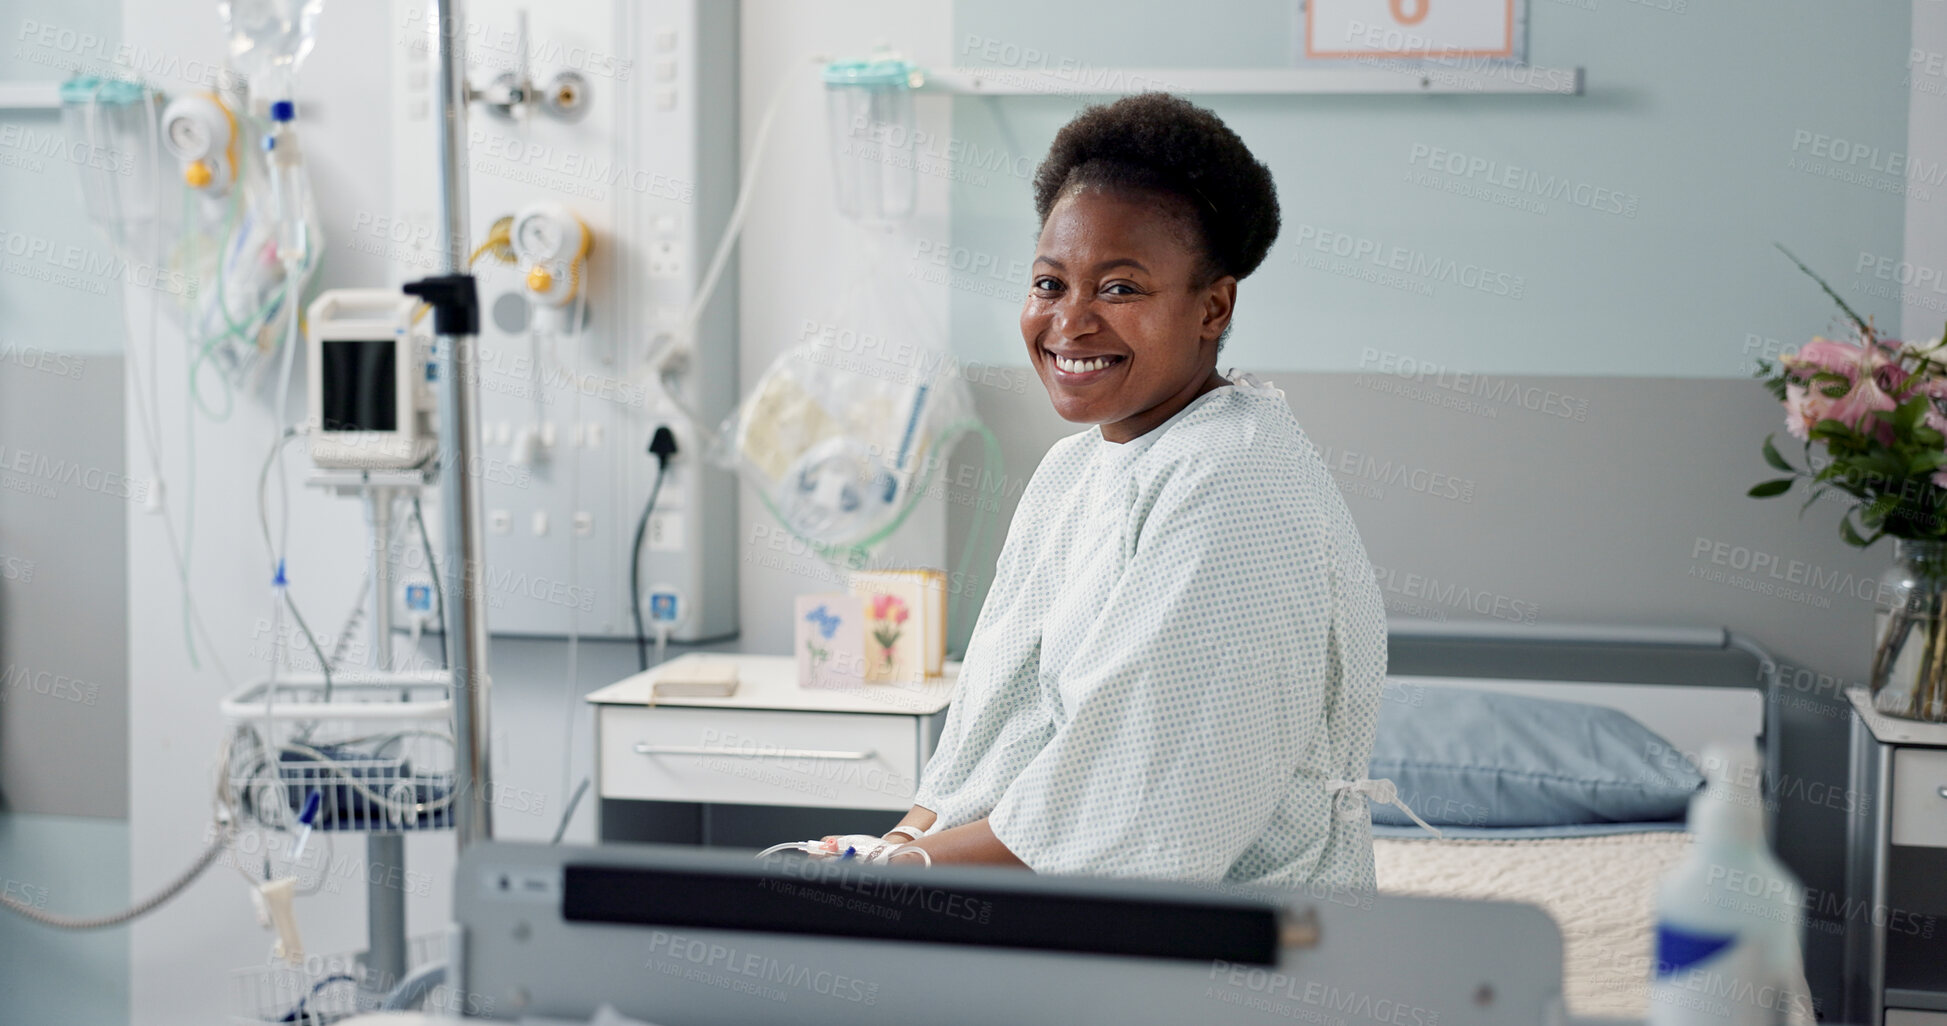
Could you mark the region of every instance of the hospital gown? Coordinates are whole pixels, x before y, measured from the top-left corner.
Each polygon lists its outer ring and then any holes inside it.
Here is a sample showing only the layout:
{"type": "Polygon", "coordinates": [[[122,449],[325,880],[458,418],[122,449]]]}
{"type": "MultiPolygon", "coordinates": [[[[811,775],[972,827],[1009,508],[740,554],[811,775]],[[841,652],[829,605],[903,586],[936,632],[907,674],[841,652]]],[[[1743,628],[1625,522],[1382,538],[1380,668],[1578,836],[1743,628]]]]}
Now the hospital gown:
{"type": "Polygon", "coordinates": [[[1092,429],[1063,439],[1045,457],[1023,494],[963,663],[958,690],[915,798],[945,829],[987,817],[997,838],[1034,871],[1369,890],[1374,885],[1370,814],[1364,798],[1332,784],[1366,777],[1386,658],[1384,612],[1372,569],[1340,493],[1278,390],[1250,382],[1215,388],[1139,439],[1117,445],[1092,429]]]}

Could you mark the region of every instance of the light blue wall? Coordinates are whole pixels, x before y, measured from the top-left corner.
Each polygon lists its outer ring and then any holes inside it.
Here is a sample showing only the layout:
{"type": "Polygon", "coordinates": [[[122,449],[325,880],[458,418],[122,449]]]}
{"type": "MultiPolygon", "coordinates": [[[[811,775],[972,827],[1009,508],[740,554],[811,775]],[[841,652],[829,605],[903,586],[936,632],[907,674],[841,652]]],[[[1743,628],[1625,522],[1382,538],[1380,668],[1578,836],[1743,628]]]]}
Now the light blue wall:
{"type": "MultiPolygon", "coordinates": [[[[123,269],[105,238],[90,226],[77,181],[88,158],[85,151],[77,162],[73,138],[64,132],[58,111],[0,110],[0,315],[0,345],[75,353],[120,353],[124,347],[122,283],[125,276],[150,274],[146,268],[123,269]]],[[[134,78],[136,63],[147,57],[152,71],[166,71],[164,55],[144,55],[121,46],[121,5],[119,0],[0,0],[0,82],[59,82],[77,71],[134,78]]],[[[145,169],[132,163],[121,181],[130,185],[145,169]]],[[[97,162],[110,165],[121,157],[119,151],[101,156],[97,162]]],[[[178,83],[164,80],[164,88],[178,88],[178,83]]]]}
{"type": "MultiPolygon", "coordinates": [[[[85,931],[58,931],[10,913],[0,916],[0,1021],[25,1024],[86,1023],[107,1026],[130,1022],[127,928],[85,931]]],[[[126,821],[0,812],[0,894],[56,914],[75,916],[101,915],[127,907],[130,871],[126,821]]]]}
{"type": "MultiPolygon", "coordinates": [[[[1911,181],[1870,169],[1905,150],[1910,5],[1902,0],[1531,0],[1530,59],[1539,65],[1587,67],[1587,96],[1198,97],[1217,111],[1276,173],[1284,230],[1265,266],[1244,284],[1226,364],[1300,370],[1391,370],[1412,360],[1467,371],[1556,375],[1745,376],[1765,338],[1793,345],[1832,324],[1832,305],[1771,246],[1782,241],[1823,272],[1861,312],[1898,325],[1897,285],[1855,272],[1864,255],[1900,259],[1905,187],[1947,203],[1947,171],[1931,167],[1911,181]],[[1343,275],[1314,244],[1326,232],[1344,233],[1385,258],[1395,251],[1487,270],[1494,293],[1410,272],[1392,284],[1343,275]],[[1475,160],[1568,180],[1587,202],[1527,195],[1488,183],[1496,171],[1464,171],[1475,160]],[[1826,157],[1833,138],[1877,148],[1848,165],[1826,157]],[[1435,150],[1461,154],[1460,175],[1428,168],[1435,150]],[[1634,216],[1593,209],[1596,203],[1629,207],[1634,216]]],[[[1066,2],[960,0],[955,6],[956,64],[1064,69],[1086,82],[1115,67],[1282,66],[1290,60],[1292,0],[1066,2]]],[[[1035,228],[1027,176],[1062,123],[1086,101],[1075,97],[954,99],[958,178],[953,187],[953,250],[944,268],[915,253],[915,266],[951,276],[954,344],[964,359],[1024,363],[1016,320],[1035,228]]],[[[1377,273],[1370,255],[1352,266],[1377,273]]]]}

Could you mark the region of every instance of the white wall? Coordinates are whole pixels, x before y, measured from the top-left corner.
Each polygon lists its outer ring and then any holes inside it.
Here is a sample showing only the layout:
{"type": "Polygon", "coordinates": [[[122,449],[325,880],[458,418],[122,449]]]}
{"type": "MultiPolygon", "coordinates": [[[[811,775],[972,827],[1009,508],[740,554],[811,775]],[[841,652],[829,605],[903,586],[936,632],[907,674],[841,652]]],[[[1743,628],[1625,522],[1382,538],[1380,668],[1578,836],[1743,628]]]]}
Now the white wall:
{"type": "MultiPolygon", "coordinates": [[[[1912,7],[1912,38],[1909,65],[1909,99],[1907,151],[1909,166],[1947,167],[1947,3],[1940,0],[1914,0],[1912,7]]],[[[1921,341],[1941,337],[1947,315],[1947,197],[1939,188],[1921,187],[1907,192],[1904,261],[1913,268],[1931,270],[1930,286],[1908,287],[1902,295],[1902,337],[1921,341]]]]}
{"type": "MultiPolygon", "coordinates": [[[[809,4],[794,0],[745,0],[742,18],[743,148],[748,159],[755,129],[782,76],[795,76],[775,126],[741,246],[740,369],[745,388],[755,383],[776,356],[802,339],[806,321],[867,332],[880,319],[860,304],[891,306],[905,301],[894,290],[906,290],[920,308],[912,319],[947,324],[946,286],[911,281],[905,275],[916,240],[946,237],[948,221],[948,182],[942,177],[920,175],[918,213],[911,221],[875,239],[837,214],[834,203],[824,97],[808,56],[863,57],[884,42],[922,66],[951,65],[951,5],[944,0],[921,3],[875,0],[809,4]],[[863,272],[862,249],[872,243],[892,255],[879,273],[885,284],[858,293],[866,299],[848,302],[844,297],[863,272]]],[[[739,571],[743,637],[747,651],[790,652],[793,595],[836,589],[825,566],[815,559],[771,546],[784,540],[748,486],[740,497],[740,533],[746,552],[739,571]]],[[[944,504],[926,500],[880,556],[899,565],[946,566],[944,504]]],[[[916,99],[918,129],[943,138],[950,133],[950,102],[942,96],[916,99]]]]}
{"type": "MultiPolygon", "coordinates": [[[[193,670],[184,651],[176,574],[161,519],[135,511],[129,516],[131,888],[147,895],[191,861],[203,842],[220,723],[214,707],[224,692],[265,669],[257,623],[268,614],[268,568],[252,502],[256,473],[273,435],[267,396],[240,402],[230,423],[196,432],[196,540],[190,587],[216,645],[193,670]]],[[[795,75],[751,209],[741,255],[742,368],[746,384],[797,337],[804,320],[835,317],[831,301],[845,279],[845,230],[832,207],[822,93],[806,54],[862,55],[885,39],[922,62],[949,63],[950,6],[878,0],[811,5],[781,0],[751,0],[744,5],[742,72],[744,146],[781,76],[795,75]]],[[[386,4],[328,4],[316,49],[300,75],[300,123],[327,246],[319,288],[388,280],[383,259],[344,245],[356,212],[390,212],[386,86],[401,26],[387,23],[386,4]]],[[[228,869],[208,874],[189,894],[132,928],[132,1022],[208,1024],[231,1011],[233,971],[263,964],[269,938],[256,927],[243,882],[228,869]]],[[[291,587],[314,631],[335,631],[357,594],[365,535],[358,503],[306,491],[293,484],[291,587]]],[[[184,341],[167,323],[150,347],[147,296],[130,291],[131,396],[158,363],[163,475],[179,524],[189,492],[184,449],[184,341]]],[[[221,27],[208,0],[157,0],[126,5],[123,37],[179,65],[221,59],[221,27]]],[[[744,648],[787,651],[792,594],[827,588],[814,560],[788,558],[784,566],[739,563],[744,648]]],[[[358,950],[364,941],[363,883],[346,877],[338,893],[300,900],[307,949],[328,953],[358,950]]],[[[558,717],[501,716],[495,726],[521,753],[516,770],[554,794],[563,739],[558,717]]],[[[408,868],[435,875],[429,894],[410,898],[411,930],[428,931],[448,918],[451,834],[429,834],[408,845],[408,868]]],[[[524,681],[510,663],[495,675],[498,707],[517,697],[522,710],[550,708],[558,643],[522,642],[524,681]]],[[[935,502],[922,508],[888,552],[889,559],[943,565],[944,511],[935,502]]],[[[923,181],[920,215],[906,233],[882,241],[896,248],[945,233],[946,182],[923,181]]],[[[769,538],[767,514],[747,493],[740,518],[744,540],[769,538]]],[[[128,414],[129,465],[133,474],[149,460],[132,402],[128,414]]],[[[921,126],[944,132],[948,104],[930,99],[920,105],[921,126]]],[[[944,325],[946,297],[930,285],[921,310],[944,325]]],[[[338,840],[336,855],[361,865],[362,841],[338,840]]],[[[292,480],[300,480],[306,461],[293,451],[292,480]]],[[[505,834],[534,835],[540,827],[524,822],[505,834]]],[[[291,409],[302,407],[300,372],[291,409]]]]}

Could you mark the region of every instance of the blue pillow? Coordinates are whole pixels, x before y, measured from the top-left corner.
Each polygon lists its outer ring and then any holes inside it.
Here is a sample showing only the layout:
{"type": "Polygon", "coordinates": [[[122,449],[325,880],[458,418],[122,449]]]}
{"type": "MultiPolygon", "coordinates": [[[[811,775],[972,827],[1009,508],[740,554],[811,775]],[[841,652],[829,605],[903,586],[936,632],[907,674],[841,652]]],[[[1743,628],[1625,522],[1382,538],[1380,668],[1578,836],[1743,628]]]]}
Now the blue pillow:
{"type": "MultiPolygon", "coordinates": [[[[1389,683],[1380,711],[1369,776],[1394,780],[1401,799],[1433,825],[1463,827],[1531,827],[1617,822],[1651,822],[1684,819],[1689,799],[1704,781],[1687,761],[1669,759],[1673,745],[1624,712],[1583,703],[1542,699],[1447,686],[1401,686],[1389,683]]],[[[1372,804],[1374,824],[1410,825],[1411,821],[1394,806],[1372,804]]]]}

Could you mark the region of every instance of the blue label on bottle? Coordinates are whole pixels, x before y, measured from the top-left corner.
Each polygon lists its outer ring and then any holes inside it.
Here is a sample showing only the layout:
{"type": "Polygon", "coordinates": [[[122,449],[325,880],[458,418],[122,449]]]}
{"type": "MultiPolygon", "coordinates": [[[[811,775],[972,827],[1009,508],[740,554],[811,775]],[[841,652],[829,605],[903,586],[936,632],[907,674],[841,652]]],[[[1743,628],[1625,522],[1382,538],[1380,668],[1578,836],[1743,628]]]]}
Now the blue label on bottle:
{"type": "Polygon", "coordinates": [[[1737,934],[1705,933],[1689,931],[1660,922],[1657,927],[1655,977],[1663,979],[1700,964],[1735,944],[1739,938],[1737,934]]]}

